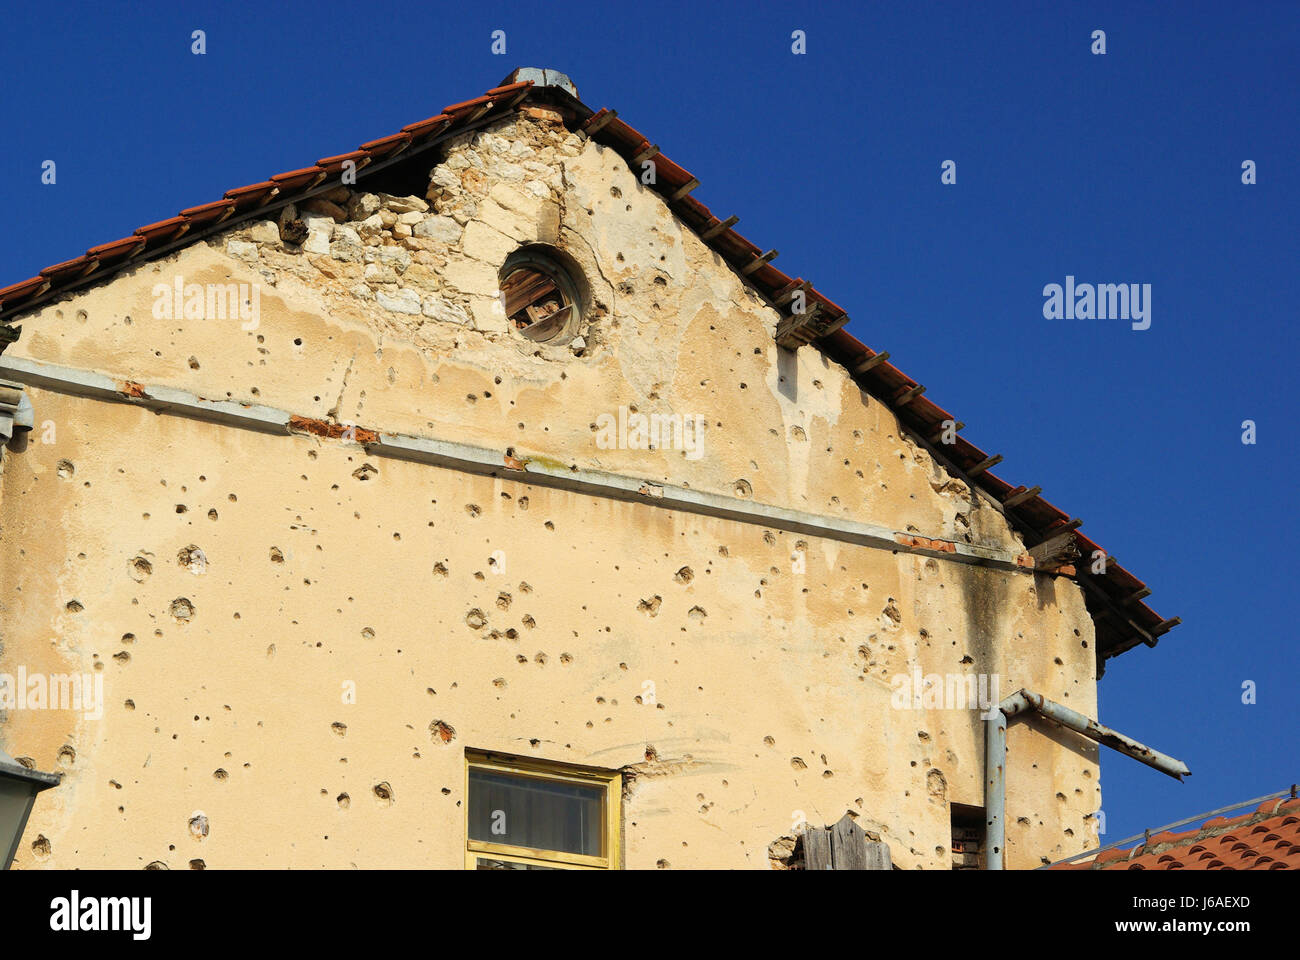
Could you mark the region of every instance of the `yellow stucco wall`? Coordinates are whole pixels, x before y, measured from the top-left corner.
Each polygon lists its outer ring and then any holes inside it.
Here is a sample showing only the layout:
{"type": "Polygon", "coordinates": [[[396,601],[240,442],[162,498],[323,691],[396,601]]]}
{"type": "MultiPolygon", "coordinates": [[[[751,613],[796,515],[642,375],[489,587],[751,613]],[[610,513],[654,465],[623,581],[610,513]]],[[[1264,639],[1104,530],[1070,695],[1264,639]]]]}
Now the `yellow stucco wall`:
{"type": "MultiPolygon", "coordinates": [[[[948,866],[949,801],[982,806],[983,731],[975,711],[896,709],[891,678],[909,672],[998,674],[1003,696],[1025,685],[1095,717],[1092,624],[1071,581],[963,564],[375,456],[345,442],[267,435],[131,406],[30,389],[39,429],[3,453],[0,494],[0,672],[99,671],[106,691],[103,717],[15,709],[0,732],[9,751],[66,773],[61,787],[41,795],[16,865],[131,866],[459,867],[464,861],[464,748],[629,770],[623,832],[627,867],[770,867],[767,849],[802,815],[820,825],[853,810],[904,868],[948,866]],[[198,811],[208,819],[207,837],[190,835],[198,811]],[[430,730],[440,721],[456,731],[449,744],[430,730]],[[651,681],[658,703],[636,702],[651,681]]],[[[315,253],[283,245],[272,222],[239,228],[34,312],[7,354],[389,432],[422,435],[1009,551],[1024,549],[1001,516],[900,433],[895,416],[809,347],[792,356],[772,344],[776,317],[610,153],[547,122],[522,118],[453,142],[434,172],[426,233],[313,221],[315,253]],[[491,307],[501,261],[522,242],[553,242],[575,259],[591,289],[582,349],[540,347],[513,334],[491,307]],[[706,417],[705,453],[598,449],[592,424],[622,407],[706,417]],[[187,283],[259,283],[259,321],[156,318],[154,288],[179,276],[187,283]],[[419,301],[417,314],[384,306],[419,301]]],[[[1009,734],[1009,865],[1031,866],[1085,849],[1096,836],[1087,814],[1099,806],[1095,749],[1020,723],[1009,734]]]]}

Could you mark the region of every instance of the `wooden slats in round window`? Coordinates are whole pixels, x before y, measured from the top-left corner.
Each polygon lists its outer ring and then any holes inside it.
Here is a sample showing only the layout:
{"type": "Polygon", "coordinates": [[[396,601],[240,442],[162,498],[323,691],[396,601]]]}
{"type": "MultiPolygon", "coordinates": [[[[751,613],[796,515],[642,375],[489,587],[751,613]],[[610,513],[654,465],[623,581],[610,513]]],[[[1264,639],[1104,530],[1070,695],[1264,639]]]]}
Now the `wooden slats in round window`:
{"type": "Polygon", "coordinates": [[[549,342],[576,328],[578,306],[572,282],[558,264],[530,250],[525,250],[511,257],[502,272],[501,291],[505,313],[512,327],[524,337],[535,342],[549,342]]]}

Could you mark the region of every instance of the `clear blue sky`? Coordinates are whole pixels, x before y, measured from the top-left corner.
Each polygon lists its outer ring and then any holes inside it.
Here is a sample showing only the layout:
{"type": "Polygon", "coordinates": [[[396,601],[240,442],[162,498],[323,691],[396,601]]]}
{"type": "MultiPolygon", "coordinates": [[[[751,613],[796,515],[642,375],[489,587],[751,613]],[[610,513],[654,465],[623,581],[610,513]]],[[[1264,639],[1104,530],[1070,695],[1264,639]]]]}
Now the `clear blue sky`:
{"type": "Polygon", "coordinates": [[[9,2],[0,34],[5,230],[0,231],[1,285],[226,191],[352,148],[492,87],[517,65],[566,70],[589,105],[612,107],[703,181],[697,196],[762,247],[778,247],[784,271],[809,278],[854,316],[849,330],[929,388],[929,396],[964,420],[971,440],[1006,457],[998,471],[1011,482],[1035,485],[1153,588],[1152,606],[1184,621],[1153,650],[1140,648],[1113,661],[1101,685],[1101,720],[1187,762],[1195,775],[1182,785],[1107,750],[1102,780],[1109,839],[1281,788],[1300,778],[1297,756],[1296,486],[1294,366],[1300,214],[1299,4],[841,3],[817,6],[746,3],[214,3],[136,11],[132,5],[81,4],[79,9],[9,2]],[[1044,320],[1042,288],[1070,274],[1082,281],[1152,284],[1152,327],[1139,333],[1122,320],[1044,320]],[[57,161],[57,185],[40,185],[41,161],[57,161]],[[1107,54],[1090,54],[1092,30],[1106,30],[1107,54]],[[957,161],[957,184],[940,184],[941,162],[957,161]],[[192,30],[206,30],[206,55],[190,53],[192,30]],[[807,55],[791,54],[792,30],[806,31],[807,55]],[[1241,184],[1242,161],[1256,161],[1258,184],[1241,184]],[[1257,422],[1258,444],[1241,444],[1244,419],[1257,422]],[[506,55],[489,52],[494,29],[507,33],[506,55]],[[1242,704],[1242,682],[1257,683],[1257,704],[1242,704]]]}

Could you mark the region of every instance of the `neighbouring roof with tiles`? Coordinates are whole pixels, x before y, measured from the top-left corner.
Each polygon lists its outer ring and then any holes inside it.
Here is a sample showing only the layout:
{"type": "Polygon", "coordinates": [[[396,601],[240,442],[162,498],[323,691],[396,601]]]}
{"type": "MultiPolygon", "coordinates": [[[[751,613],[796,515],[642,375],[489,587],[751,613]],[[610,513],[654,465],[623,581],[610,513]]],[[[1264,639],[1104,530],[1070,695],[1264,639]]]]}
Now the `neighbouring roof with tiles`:
{"type": "MultiPolygon", "coordinates": [[[[349,160],[355,164],[358,182],[368,174],[435,146],[452,136],[490,124],[529,101],[556,107],[569,125],[619,153],[638,173],[646,159],[655,162],[656,189],[677,217],[735,269],[781,316],[776,339],[786,348],[808,343],[848,369],[861,388],[887,405],[938,460],[995,500],[1031,549],[1072,533],[1083,562],[1076,568],[1059,559],[1040,565],[1080,581],[1096,624],[1098,664],[1141,643],[1151,646],[1180,620],[1163,618],[1142,601],[1150,592],[1144,583],[1108,556],[1104,574],[1091,574],[1090,559],[1102,548],[1076,529],[1081,523],[1043,498],[1036,487],[1015,486],[994,475],[990,468],[1000,461],[958,434],[953,444],[938,443],[946,421],[961,422],[922,393],[926,389],[889,362],[888,353],[870,348],[843,329],[848,317],[845,310],[801,278],[792,278],[770,263],[777,253],[756,246],[733,229],[738,217],[719,218],[691,194],[700,182],[609,109],[594,111],[579,100],[568,78],[549,70],[521,69],[480,97],[444,107],[440,113],[348,152],[320,159],[312,166],[275,175],[265,181],[228,190],[222,199],[181,210],[179,215],[140,227],[130,236],[90,248],[79,257],[45,268],[37,276],[0,289],[0,321],[9,320],[73,289],[97,282],[130,264],[163,256],[206,236],[330,188],[349,160]],[[803,312],[792,309],[802,299],[803,312]]],[[[16,329],[0,322],[0,348],[16,337],[16,329]]]]}
{"type": "Polygon", "coordinates": [[[1104,851],[1091,860],[1053,865],[1050,870],[1267,870],[1300,869],[1300,799],[1279,798],[1266,801],[1249,814],[1232,819],[1220,817],[1207,821],[1200,828],[1180,833],[1168,832],[1156,834],[1139,846],[1126,850],[1115,849],[1104,851]]]}

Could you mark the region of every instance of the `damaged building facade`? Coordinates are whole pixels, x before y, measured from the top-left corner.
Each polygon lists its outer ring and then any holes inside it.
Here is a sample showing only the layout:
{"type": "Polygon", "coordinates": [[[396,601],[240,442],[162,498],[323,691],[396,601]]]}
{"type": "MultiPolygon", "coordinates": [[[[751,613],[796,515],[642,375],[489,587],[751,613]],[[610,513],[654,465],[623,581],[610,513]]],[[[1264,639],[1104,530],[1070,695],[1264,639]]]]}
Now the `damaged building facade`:
{"type": "MultiPolygon", "coordinates": [[[[1116,565],[1090,570],[1097,547],[1035,490],[1008,486],[921,387],[843,330],[844,312],[810,285],[787,276],[691,195],[697,182],[608,110],[591,111],[561,74],[519,70],[505,85],[354,151],[251,185],[0,291],[0,318],[21,332],[0,357],[11,436],[0,457],[0,679],[0,745],[27,765],[63,774],[36,806],[14,863],[19,868],[425,867],[782,868],[800,864],[803,829],[851,819],[903,869],[978,865],[984,812],[986,701],[1026,687],[1094,718],[1101,665],[1172,626],[1140,602],[1146,588],[1116,565]],[[76,676],[82,703],[59,700],[76,676]]],[[[1043,725],[1017,724],[1007,734],[1006,865],[1032,868],[1094,847],[1100,795],[1095,744],[1043,725]]]]}

